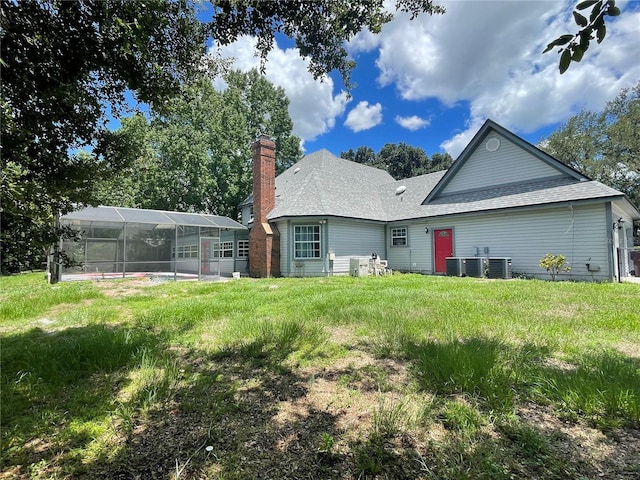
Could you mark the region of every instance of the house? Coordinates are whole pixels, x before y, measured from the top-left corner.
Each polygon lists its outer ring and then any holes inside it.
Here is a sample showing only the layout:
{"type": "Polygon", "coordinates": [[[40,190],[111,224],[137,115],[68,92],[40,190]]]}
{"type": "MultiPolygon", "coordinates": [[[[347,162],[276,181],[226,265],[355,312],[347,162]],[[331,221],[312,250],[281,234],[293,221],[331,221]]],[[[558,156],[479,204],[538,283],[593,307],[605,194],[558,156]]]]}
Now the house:
{"type": "Polygon", "coordinates": [[[621,192],[586,177],[489,119],[448,170],[396,181],[386,172],[339,158],[324,149],[309,155],[275,178],[275,144],[266,137],[259,138],[254,145],[253,167],[254,173],[253,194],[241,205],[242,223],[249,227],[249,273],[254,277],[283,276],[317,276],[352,273],[352,259],[381,258],[394,270],[432,274],[460,274],[483,275],[487,266],[502,266],[500,277],[508,271],[527,276],[548,277],[538,262],[547,253],[564,255],[572,268],[559,276],[564,279],[614,281],[635,274],[630,256],[633,245],[633,222],[640,219],[640,212],[621,192]],[[456,263],[467,266],[457,270],[450,266],[456,263]]]}

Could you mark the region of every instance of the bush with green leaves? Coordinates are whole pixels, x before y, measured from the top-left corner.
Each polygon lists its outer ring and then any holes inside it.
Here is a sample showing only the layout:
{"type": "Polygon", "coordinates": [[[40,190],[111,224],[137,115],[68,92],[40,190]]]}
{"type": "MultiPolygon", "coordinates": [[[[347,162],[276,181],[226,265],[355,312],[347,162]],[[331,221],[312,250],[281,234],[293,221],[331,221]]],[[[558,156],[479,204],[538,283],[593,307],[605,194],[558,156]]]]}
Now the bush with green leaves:
{"type": "Polygon", "coordinates": [[[571,271],[571,267],[564,256],[548,253],[540,259],[539,264],[542,268],[546,270],[550,275],[552,280],[555,281],[557,276],[560,272],[567,272],[571,271]]]}

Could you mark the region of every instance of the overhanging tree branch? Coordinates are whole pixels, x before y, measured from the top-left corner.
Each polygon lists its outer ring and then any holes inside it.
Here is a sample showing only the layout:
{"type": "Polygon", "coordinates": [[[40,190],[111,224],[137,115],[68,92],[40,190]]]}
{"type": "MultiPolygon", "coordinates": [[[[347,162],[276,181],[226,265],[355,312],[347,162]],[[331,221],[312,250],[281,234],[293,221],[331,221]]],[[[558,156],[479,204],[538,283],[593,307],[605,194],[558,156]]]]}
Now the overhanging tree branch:
{"type": "Polygon", "coordinates": [[[558,53],[560,54],[559,69],[561,74],[565,73],[572,62],[580,62],[588,49],[591,41],[595,39],[599,45],[604,39],[606,35],[606,31],[605,16],[614,17],[620,15],[620,9],[615,6],[615,0],[586,0],[577,4],[573,14],[574,21],[580,28],[576,34],[564,34],[557,38],[547,45],[543,53],[547,53],[557,47],[559,47],[558,53]],[[581,12],[591,7],[591,11],[588,19],[581,12]]]}

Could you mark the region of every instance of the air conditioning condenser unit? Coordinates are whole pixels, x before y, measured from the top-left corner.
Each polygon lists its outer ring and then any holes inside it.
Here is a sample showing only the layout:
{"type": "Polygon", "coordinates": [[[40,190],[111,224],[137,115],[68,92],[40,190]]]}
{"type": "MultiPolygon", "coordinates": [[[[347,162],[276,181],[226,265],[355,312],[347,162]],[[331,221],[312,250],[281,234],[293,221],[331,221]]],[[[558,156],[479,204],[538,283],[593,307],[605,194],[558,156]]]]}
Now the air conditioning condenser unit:
{"type": "Polygon", "coordinates": [[[511,267],[512,263],[511,258],[489,258],[488,263],[488,278],[499,279],[508,279],[512,278],[512,274],[511,267]]]}
{"type": "Polygon", "coordinates": [[[466,275],[470,277],[481,278],[485,277],[486,257],[472,257],[464,259],[466,260],[465,269],[466,275]]]}
{"type": "Polygon", "coordinates": [[[465,266],[463,257],[448,257],[444,260],[446,260],[446,270],[445,272],[447,276],[460,276],[464,275],[465,271],[465,266]]]}

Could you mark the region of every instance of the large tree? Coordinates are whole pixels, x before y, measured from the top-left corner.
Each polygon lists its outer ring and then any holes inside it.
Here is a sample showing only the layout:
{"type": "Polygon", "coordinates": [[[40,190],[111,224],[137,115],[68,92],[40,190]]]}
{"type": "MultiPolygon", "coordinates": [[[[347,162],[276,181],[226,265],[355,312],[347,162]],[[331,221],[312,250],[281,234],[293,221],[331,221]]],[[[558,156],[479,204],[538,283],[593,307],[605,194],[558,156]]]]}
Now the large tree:
{"type": "Polygon", "coordinates": [[[94,181],[108,176],[126,161],[126,146],[105,128],[106,110],[116,111],[125,104],[125,92],[130,89],[138,100],[153,104],[174,90],[200,62],[204,49],[205,30],[188,3],[153,0],[146,2],[51,2],[25,0],[17,2],[2,2],[1,19],[2,99],[0,105],[2,129],[1,225],[2,273],[39,265],[45,247],[53,242],[60,232],[53,228],[53,215],[69,212],[75,204],[91,202],[94,181]],[[94,155],[76,155],[77,148],[92,147],[94,155]]]}
{"type": "MultiPolygon", "coordinates": [[[[44,251],[62,232],[52,227],[55,214],[65,213],[79,205],[95,203],[94,184],[120,170],[130,157],[125,138],[111,133],[106,127],[107,119],[129,104],[127,94],[159,111],[180,85],[219,64],[205,61],[206,42],[210,37],[215,45],[226,45],[245,34],[258,36],[258,49],[263,59],[272,47],[275,33],[282,32],[294,38],[303,55],[310,59],[310,69],[316,77],[335,69],[343,75],[347,86],[352,65],[343,44],[364,28],[376,32],[394,16],[386,12],[382,0],[321,0],[305,2],[243,0],[210,2],[211,19],[202,22],[197,2],[190,0],[91,0],[70,2],[59,0],[2,1],[0,8],[0,36],[2,76],[0,109],[2,134],[2,173],[0,179],[2,218],[0,245],[2,252],[1,269],[3,273],[39,266],[44,251]],[[75,154],[81,147],[89,147],[90,155],[75,154]]],[[[396,7],[404,11],[433,13],[443,11],[429,0],[397,0],[396,7]]]]}
{"type": "Polygon", "coordinates": [[[447,153],[434,153],[431,160],[422,148],[410,146],[402,142],[398,144],[385,144],[377,155],[370,147],[360,146],[356,151],[352,149],[341,153],[341,158],[360,163],[385,170],[396,179],[403,179],[447,169],[453,163],[453,158],[447,153]]]}
{"type": "Polygon", "coordinates": [[[345,152],[341,152],[341,158],[358,163],[386,170],[386,166],[382,163],[378,161],[378,157],[372,148],[365,146],[360,146],[356,150],[350,149],[345,152]]]}
{"type": "Polygon", "coordinates": [[[293,126],[288,110],[288,100],[282,88],[277,88],[256,71],[246,73],[235,71],[225,75],[227,86],[223,91],[217,91],[209,80],[203,79],[183,88],[182,94],[169,101],[160,113],[152,114],[150,122],[142,115],[124,119],[122,128],[115,132],[137,145],[137,155],[132,165],[102,184],[101,202],[109,205],[211,213],[236,217],[238,204],[251,193],[251,142],[261,133],[275,138],[279,172],[301,158],[300,139],[291,133],[293,126]]]}
{"type": "Polygon", "coordinates": [[[640,81],[635,87],[623,89],[614,100],[608,102],[602,112],[582,111],[570,119],[541,143],[542,148],[560,160],[590,177],[613,187],[625,193],[636,205],[640,205],[640,81]]]}
{"type": "Polygon", "coordinates": [[[411,146],[402,142],[399,144],[385,144],[381,149],[377,156],[379,162],[387,166],[387,169],[392,176],[397,179],[403,179],[427,173],[427,168],[429,161],[427,154],[421,148],[411,146]]]}

